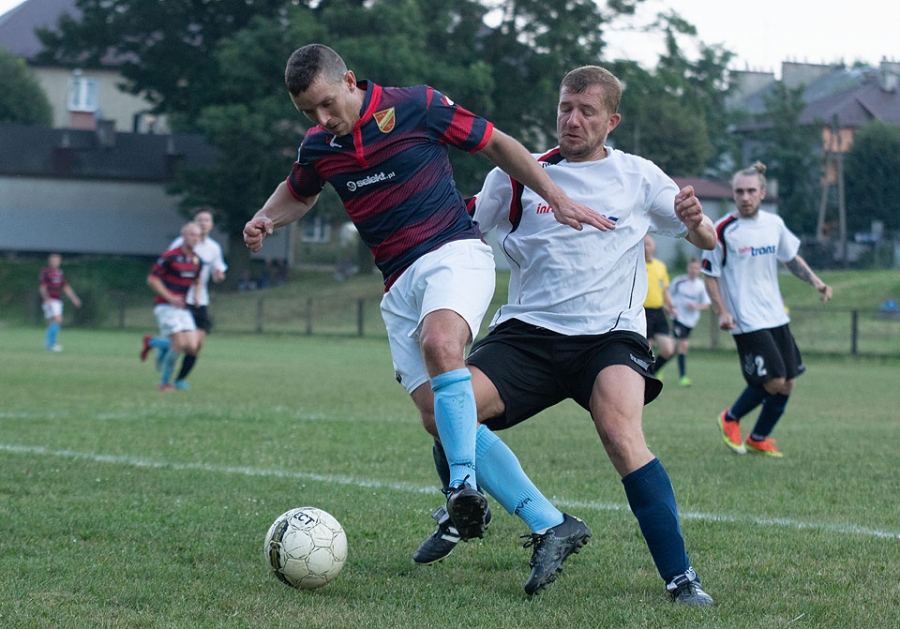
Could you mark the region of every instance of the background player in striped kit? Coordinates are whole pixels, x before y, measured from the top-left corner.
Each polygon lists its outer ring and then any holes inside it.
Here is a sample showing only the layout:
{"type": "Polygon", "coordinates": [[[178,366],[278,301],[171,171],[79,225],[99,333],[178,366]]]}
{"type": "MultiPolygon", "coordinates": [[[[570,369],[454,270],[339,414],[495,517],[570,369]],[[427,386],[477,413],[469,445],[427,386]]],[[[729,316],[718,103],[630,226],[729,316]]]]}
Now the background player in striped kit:
{"type": "Polygon", "coordinates": [[[66,294],[76,308],[80,308],[82,303],[80,299],[68,282],[61,268],[61,255],[56,253],[48,255],[48,266],[43,268],[39,274],[39,289],[42,299],[42,310],[48,325],[45,340],[45,349],[49,351],[58,352],[62,351],[62,347],[58,342],[58,335],[62,325],[63,306],[62,293],[66,294]]]}
{"type": "Polygon", "coordinates": [[[147,279],[147,283],[156,296],[153,311],[158,323],[161,335],[169,339],[170,347],[162,366],[162,377],[158,388],[161,392],[174,390],[171,379],[174,368],[182,352],[195,356],[199,347],[199,338],[193,316],[186,306],[186,296],[192,286],[197,287],[200,283],[202,260],[192,251],[201,238],[201,231],[198,225],[192,222],[182,226],[181,233],[183,241],[180,247],[168,250],[161,255],[153,266],[147,279]]]}
{"type": "MultiPolygon", "coordinates": [[[[198,342],[197,355],[202,348],[206,335],[212,331],[212,319],[209,314],[209,305],[210,301],[209,286],[210,281],[218,283],[224,281],[227,268],[221,246],[210,235],[214,225],[212,211],[210,207],[202,207],[195,212],[193,221],[200,228],[201,236],[193,250],[203,263],[199,288],[195,290],[193,286],[188,292],[186,302],[197,327],[198,342]]],[[[170,347],[168,338],[161,336],[153,337],[146,335],[143,339],[143,345],[140,356],[142,362],[152,348],[158,349],[156,364],[161,369],[170,347]]],[[[186,354],[174,383],[175,389],[188,389],[187,377],[195,365],[197,356],[186,354]]],[[[169,249],[180,248],[183,242],[183,237],[179,236],[169,245],[169,249]]]]}

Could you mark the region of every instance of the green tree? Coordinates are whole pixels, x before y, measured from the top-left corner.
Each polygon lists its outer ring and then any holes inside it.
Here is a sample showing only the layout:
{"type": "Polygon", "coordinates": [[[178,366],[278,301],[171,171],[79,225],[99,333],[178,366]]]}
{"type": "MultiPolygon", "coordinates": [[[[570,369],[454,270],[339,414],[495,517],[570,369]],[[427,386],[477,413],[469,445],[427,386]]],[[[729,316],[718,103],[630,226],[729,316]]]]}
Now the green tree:
{"type": "Polygon", "coordinates": [[[777,179],[779,213],[790,229],[800,234],[815,234],[818,220],[818,201],[820,194],[817,178],[821,170],[820,149],[820,139],[821,127],[817,125],[799,125],[800,116],[805,107],[802,87],[792,89],[779,82],[774,93],[765,99],[766,110],[760,121],[763,129],[751,135],[761,143],[761,151],[756,157],[767,165],[767,178],[777,179]]]}
{"type": "Polygon", "coordinates": [[[619,149],[642,156],[656,163],[663,171],[672,176],[700,175],[711,154],[711,147],[704,117],[683,103],[676,95],[671,92],[660,78],[630,61],[620,61],[613,64],[612,70],[623,82],[625,87],[620,108],[622,121],[610,138],[619,149]]]}
{"type": "Polygon", "coordinates": [[[42,88],[24,61],[16,57],[4,49],[0,49],[0,122],[19,123],[29,125],[51,126],[52,121],[52,108],[42,88]]]}
{"type": "Polygon", "coordinates": [[[900,128],[880,121],[874,121],[859,129],[854,136],[852,144],[845,156],[844,168],[847,205],[847,226],[849,231],[868,231],[873,220],[883,221],[886,230],[900,231],[900,179],[897,175],[900,170],[900,128]]]}
{"type": "Polygon", "coordinates": [[[177,113],[182,115],[182,120],[191,123],[199,116],[202,109],[211,103],[224,104],[218,85],[220,74],[215,49],[220,41],[246,27],[254,17],[277,17],[287,0],[170,0],[155,2],[140,0],[75,0],[81,16],[76,19],[65,13],[54,29],[38,29],[37,33],[44,47],[38,58],[39,62],[76,67],[102,67],[115,62],[126,81],[122,88],[133,94],[145,97],[157,113],[177,113]]]}

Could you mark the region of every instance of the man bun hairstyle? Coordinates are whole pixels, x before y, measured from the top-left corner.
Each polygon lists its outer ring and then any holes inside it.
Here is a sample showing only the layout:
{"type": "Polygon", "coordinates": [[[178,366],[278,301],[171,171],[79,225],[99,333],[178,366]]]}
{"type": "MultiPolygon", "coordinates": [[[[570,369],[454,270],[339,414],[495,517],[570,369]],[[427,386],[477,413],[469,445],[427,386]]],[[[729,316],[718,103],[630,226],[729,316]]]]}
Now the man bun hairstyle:
{"type": "Polygon", "coordinates": [[[734,175],[732,179],[732,185],[737,177],[747,177],[756,176],[759,181],[761,190],[766,190],[766,177],[765,179],[766,166],[762,162],[757,160],[752,166],[738,171],[734,175]]]}

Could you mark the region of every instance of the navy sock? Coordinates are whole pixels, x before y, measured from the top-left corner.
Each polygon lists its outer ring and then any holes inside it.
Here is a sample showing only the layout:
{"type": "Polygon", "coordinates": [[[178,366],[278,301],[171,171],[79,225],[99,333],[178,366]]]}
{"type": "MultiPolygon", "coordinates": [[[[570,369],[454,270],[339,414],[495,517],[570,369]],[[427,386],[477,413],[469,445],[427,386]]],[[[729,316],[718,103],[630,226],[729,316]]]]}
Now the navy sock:
{"type": "Polygon", "coordinates": [[[181,368],[175,380],[184,380],[190,372],[194,366],[197,359],[196,355],[185,354],[184,358],[182,362],[181,368]]]}
{"type": "Polygon", "coordinates": [[[755,440],[762,440],[769,436],[784,412],[789,396],[779,393],[769,395],[762,401],[762,408],[759,417],[750,435],[755,440]]]}
{"type": "Polygon", "coordinates": [[[651,462],[622,478],[628,502],[637,520],[659,574],[667,584],[676,576],[686,573],[690,568],[690,562],[686,553],[680,527],[674,492],[669,478],[660,461],[655,458],[651,462]]]}
{"type": "Polygon", "coordinates": [[[732,419],[739,420],[746,415],[755,409],[768,395],[764,388],[760,386],[747,386],[728,411],[728,415],[732,419]]]}
{"type": "Polygon", "coordinates": [[[448,491],[450,484],[450,470],[448,462],[442,446],[439,441],[435,440],[433,446],[432,453],[435,466],[438,475],[441,481],[442,489],[444,491],[448,491]]]}
{"type": "Polygon", "coordinates": [[[686,374],[686,356],[683,354],[678,354],[677,363],[678,361],[679,376],[683,378],[686,374]]]}

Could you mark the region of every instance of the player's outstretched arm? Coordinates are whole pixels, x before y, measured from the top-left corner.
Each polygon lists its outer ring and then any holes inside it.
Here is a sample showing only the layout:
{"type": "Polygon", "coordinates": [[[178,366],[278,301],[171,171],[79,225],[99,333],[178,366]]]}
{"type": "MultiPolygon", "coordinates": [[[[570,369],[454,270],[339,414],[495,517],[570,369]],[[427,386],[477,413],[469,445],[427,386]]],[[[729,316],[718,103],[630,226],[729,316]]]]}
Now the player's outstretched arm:
{"type": "Polygon", "coordinates": [[[716,246],[716,236],[714,226],[710,218],[703,213],[702,205],[696,196],[692,186],[686,186],[679,191],[675,198],[675,212],[680,221],[688,228],[687,240],[699,248],[706,250],[713,250],[716,246]]]}
{"type": "Polygon", "coordinates": [[[261,249],[264,239],[275,230],[299,219],[307,213],[314,205],[319,195],[299,199],[293,196],[285,180],[275,190],[260,210],[247,222],[243,231],[245,245],[254,253],[261,249]]]}
{"type": "Polygon", "coordinates": [[[510,136],[495,128],[489,141],[482,151],[491,161],[512,177],[541,196],[551,208],[557,221],[579,231],[585,223],[603,231],[615,229],[615,222],[590,208],[574,201],[555,183],[523,145],[510,136]]]}
{"type": "Polygon", "coordinates": [[[802,257],[798,255],[786,263],[786,267],[797,277],[813,286],[816,290],[822,294],[820,300],[824,303],[831,299],[833,292],[832,287],[824,283],[811,269],[802,257]]]}

